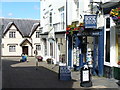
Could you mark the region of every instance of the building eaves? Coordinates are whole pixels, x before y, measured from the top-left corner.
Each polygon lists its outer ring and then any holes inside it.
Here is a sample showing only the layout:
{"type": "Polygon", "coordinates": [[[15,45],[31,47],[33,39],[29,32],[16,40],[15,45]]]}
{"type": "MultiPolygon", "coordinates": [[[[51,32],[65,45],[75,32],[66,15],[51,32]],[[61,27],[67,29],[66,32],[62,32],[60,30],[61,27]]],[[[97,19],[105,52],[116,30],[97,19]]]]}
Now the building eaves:
{"type": "Polygon", "coordinates": [[[32,28],[31,31],[30,36],[29,34],[30,38],[38,27],[39,25],[40,27],[40,23],[35,23],[32,28]]]}
{"type": "Polygon", "coordinates": [[[2,23],[4,27],[3,28],[3,29],[5,33],[7,29],[13,22],[15,24],[18,29],[24,37],[29,37],[30,33],[31,33],[31,29],[32,29],[34,24],[36,23],[40,23],[40,20],[36,20],[22,19],[15,19],[3,18],[2,21],[2,23]]]}

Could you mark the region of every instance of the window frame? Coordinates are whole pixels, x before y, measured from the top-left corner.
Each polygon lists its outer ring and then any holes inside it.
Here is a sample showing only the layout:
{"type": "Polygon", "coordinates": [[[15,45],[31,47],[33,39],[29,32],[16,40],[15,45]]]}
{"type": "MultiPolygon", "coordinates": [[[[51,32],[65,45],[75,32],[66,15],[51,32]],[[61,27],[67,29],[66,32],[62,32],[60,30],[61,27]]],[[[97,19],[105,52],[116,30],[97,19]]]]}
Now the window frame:
{"type": "Polygon", "coordinates": [[[40,45],[36,45],[36,50],[39,51],[41,50],[41,45],[39,44],[40,45]]]}
{"type": "Polygon", "coordinates": [[[9,38],[16,38],[16,32],[14,31],[9,31],[9,38]]]}
{"type": "Polygon", "coordinates": [[[59,10],[60,18],[61,29],[64,30],[65,28],[65,7],[64,6],[58,9],[59,10]]]}
{"type": "Polygon", "coordinates": [[[14,45],[10,45],[9,48],[9,52],[16,52],[16,46],[14,45]]]}
{"type": "Polygon", "coordinates": [[[40,31],[36,31],[36,38],[40,38],[40,31]]]}
{"type": "Polygon", "coordinates": [[[52,12],[50,12],[49,16],[50,14],[49,21],[51,27],[52,25],[52,12]]]}

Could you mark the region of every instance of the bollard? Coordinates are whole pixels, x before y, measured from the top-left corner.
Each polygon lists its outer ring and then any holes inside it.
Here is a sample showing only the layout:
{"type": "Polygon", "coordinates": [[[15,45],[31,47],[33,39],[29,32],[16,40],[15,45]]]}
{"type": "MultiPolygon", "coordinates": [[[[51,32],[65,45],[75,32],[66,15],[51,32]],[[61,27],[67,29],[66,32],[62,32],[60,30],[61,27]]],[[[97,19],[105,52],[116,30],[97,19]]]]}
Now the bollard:
{"type": "Polygon", "coordinates": [[[81,79],[80,86],[83,87],[91,87],[92,85],[91,76],[90,67],[87,65],[85,65],[81,68],[80,73],[80,81],[81,79]]]}

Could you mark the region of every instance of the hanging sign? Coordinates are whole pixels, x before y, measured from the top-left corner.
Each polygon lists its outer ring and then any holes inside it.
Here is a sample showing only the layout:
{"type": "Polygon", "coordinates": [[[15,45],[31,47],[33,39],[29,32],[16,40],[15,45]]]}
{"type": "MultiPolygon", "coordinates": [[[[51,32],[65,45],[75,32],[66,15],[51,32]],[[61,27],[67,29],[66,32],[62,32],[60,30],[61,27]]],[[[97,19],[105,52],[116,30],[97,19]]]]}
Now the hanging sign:
{"type": "Polygon", "coordinates": [[[85,28],[97,28],[97,15],[84,15],[84,24],[85,28]]]}

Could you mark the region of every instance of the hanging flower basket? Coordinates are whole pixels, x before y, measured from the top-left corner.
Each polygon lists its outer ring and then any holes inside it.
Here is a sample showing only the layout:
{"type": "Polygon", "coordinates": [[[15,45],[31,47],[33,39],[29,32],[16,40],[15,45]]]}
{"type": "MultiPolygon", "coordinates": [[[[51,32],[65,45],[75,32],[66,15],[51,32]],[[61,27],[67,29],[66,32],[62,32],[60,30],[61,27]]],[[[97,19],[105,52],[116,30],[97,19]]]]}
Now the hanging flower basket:
{"type": "Polygon", "coordinates": [[[110,16],[111,16],[116,25],[120,25],[120,8],[115,8],[117,9],[112,9],[110,12],[110,16]]]}
{"type": "Polygon", "coordinates": [[[78,31],[83,31],[84,29],[84,24],[82,23],[80,23],[79,26],[77,26],[74,24],[68,25],[66,29],[66,34],[68,35],[72,35],[78,31]]]}
{"type": "Polygon", "coordinates": [[[118,61],[118,65],[120,65],[120,61],[118,61]]]}

